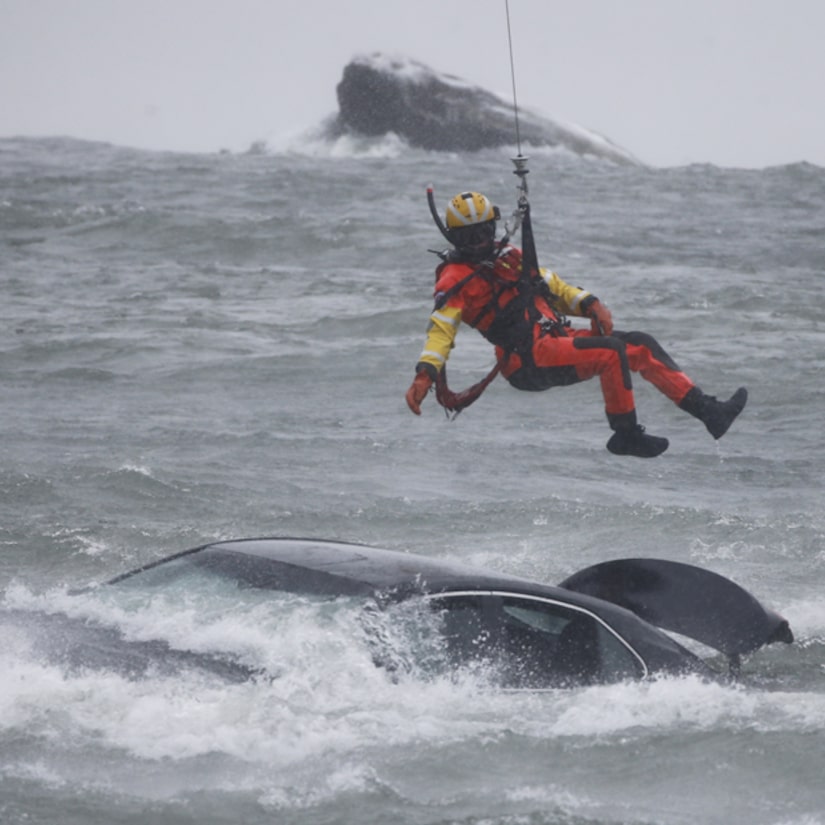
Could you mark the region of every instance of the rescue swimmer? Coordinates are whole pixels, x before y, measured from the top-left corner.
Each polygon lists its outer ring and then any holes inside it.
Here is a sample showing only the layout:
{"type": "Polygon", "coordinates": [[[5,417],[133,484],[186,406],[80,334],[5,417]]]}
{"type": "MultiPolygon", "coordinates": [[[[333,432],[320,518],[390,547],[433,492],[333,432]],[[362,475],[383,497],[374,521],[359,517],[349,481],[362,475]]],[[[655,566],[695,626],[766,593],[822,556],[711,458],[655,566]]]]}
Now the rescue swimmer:
{"type": "Polygon", "coordinates": [[[541,391],[599,377],[608,423],[613,432],[606,446],[611,453],[646,458],[658,456],[668,448],[668,439],[650,434],[638,423],[630,372],[638,373],[683,410],[701,421],[716,440],[723,436],[746,404],[748,394],[744,386],[723,403],[703,392],[676,364],[653,336],[639,331],[623,332],[614,329],[611,312],[594,294],[566,283],[555,273],[539,267],[524,267],[524,254],[505,239],[495,240],[500,211],[485,195],[473,191],[456,195],[447,206],[443,227],[433,205],[434,217],[453,248],[442,255],[443,260],[436,269],[435,307],[430,317],[426,341],[416,367],[416,375],[405,397],[411,411],[420,416],[421,404],[433,384],[441,380],[461,322],[475,328],[495,347],[497,367],[513,388],[526,391],[541,391]],[[590,328],[572,328],[566,316],[590,318],[590,328]]]}

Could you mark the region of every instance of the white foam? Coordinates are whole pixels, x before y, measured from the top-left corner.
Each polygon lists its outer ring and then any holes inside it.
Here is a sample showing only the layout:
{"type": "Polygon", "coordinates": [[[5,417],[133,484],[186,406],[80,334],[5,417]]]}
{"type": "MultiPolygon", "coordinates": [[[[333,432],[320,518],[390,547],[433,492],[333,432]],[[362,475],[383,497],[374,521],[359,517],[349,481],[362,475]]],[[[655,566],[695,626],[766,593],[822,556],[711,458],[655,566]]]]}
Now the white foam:
{"type": "Polygon", "coordinates": [[[21,779],[26,781],[57,788],[66,784],[65,780],[42,760],[37,760],[30,762],[22,762],[3,765],[3,777],[21,779]]]}
{"type": "Polygon", "coordinates": [[[313,782],[303,787],[288,783],[269,788],[261,794],[258,801],[267,808],[309,808],[320,804],[343,793],[361,793],[378,782],[374,769],[362,765],[344,764],[317,777],[313,782]]]}
{"type": "MultiPolygon", "coordinates": [[[[188,597],[160,598],[105,590],[72,596],[58,590],[39,596],[16,584],[7,590],[4,604],[22,609],[63,610],[76,617],[94,619],[119,627],[129,639],[159,638],[188,651],[226,651],[273,674],[236,685],[194,669],[169,676],[154,672],[137,681],[111,671],[71,671],[32,660],[25,644],[12,644],[0,652],[0,729],[24,730],[31,735],[121,749],[140,759],[177,761],[217,754],[271,771],[302,768],[328,758],[345,765],[349,756],[369,748],[402,748],[425,742],[443,745],[515,735],[538,740],[580,739],[584,741],[644,738],[663,732],[772,731],[816,732],[825,727],[825,697],[812,693],[761,690],[686,678],[534,693],[492,690],[483,671],[426,678],[413,664],[394,681],[384,669],[374,666],[369,638],[376,627],[364,625],[360,608],[344,603],[315,603],[295,597],[279,604],[270,593],[197,590],[188,597]]],[[[320,787],[314,782],[291,791],[281,784],[267,789],[267,804],[312,804],[318,795],[332,797],[349,787],[357,791],[371,781],[369,773],[357,768],[327,778],[320,787]]],[[[404,652],[397,621],[385,626],[384,640],[404,652]]]]}
{"type": "Polygon", "coordinates": [[[782,615],[786,617],[797,638],[821,639],[825,641],[825,602],[820,598],[809,598],[792,602],[783,608],[782,615]]]}
{"type": "Polygon", "coordinates": [[[817,694],[761,691],[739,685],[729,685],[703,681],[694,677],[661,679],[646,683],[632,683],[594,688],[578,693],[571,693],[559,702],[560,714],[548,724],[545,731],[539,723],[539,735],[556,736],[597,736],[631,735],[658,730],[737,730],[750,729],[762,731],[817,730],[825,721],[825,699],[817,694]]]}
{"type": "Polygon", "coordinates": [[[294,135],[270,145],[270,150],[288,154],[294,154],[312,158],[331,159],[395,159],[410,151],[409,145],[393,132],[379,137],[366,137],[346,134],[332,139],[320,135],[314,130],[300,135],[294,135]]]}
{"type": "MultiPolygon", "coordinates": [[[[814,694],[762,692],[686,679],[530,694],[486,690],[481,679],[404,680],[394,685],[383,671],[373,666],[363,648],[331,630],[287,641],[286,648],[300,649],[299,661],[288,662],[281,678],[230,685],[196,672],[133,681],[110,672],[69,673],[3,653],[0,660],[5,676],[0,686],[0,728],[25,729],[29,735],[98,741],[102,745],[126,750],[138,758],[183,760],[217,753],[271,770],[301,765],[335,754],[342,756],[370,747],[404,747],[423,741],[445,744],[514,734],[537,740],[644,738],[655,732],[738,730],[818,732],[825,724],[825,699],[814,694]]],[[[368,775],[343,772],[322,794],[368,782],[368,775]]]]}

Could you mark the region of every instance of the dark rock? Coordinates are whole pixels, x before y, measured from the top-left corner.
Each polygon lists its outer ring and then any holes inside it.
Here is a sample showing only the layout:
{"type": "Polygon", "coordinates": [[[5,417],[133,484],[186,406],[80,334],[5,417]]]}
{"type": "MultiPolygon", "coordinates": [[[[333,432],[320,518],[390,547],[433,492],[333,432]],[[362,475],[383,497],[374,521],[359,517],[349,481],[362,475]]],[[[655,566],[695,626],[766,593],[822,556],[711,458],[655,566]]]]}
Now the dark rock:
{"type": "MultiPolygon", "coordinates": [[[[352,134],[366,136],[379,136],[394,132],[413,146],[437,151],[470,151],[516,144],[515,120],[512,103],[451,75],[441,74],[416,61],[376,54],[369,56],[356,58],[346,66],[337,89],[339,112],[329,128],[330,135],[352,134]]],[[[578,154],[596,156],[623,163],[637,163],[632,155],[599,135],[580,128],[564,126],[520,107],[519,130],[522,143],[534,146],[559,146],[578,154]]]]}

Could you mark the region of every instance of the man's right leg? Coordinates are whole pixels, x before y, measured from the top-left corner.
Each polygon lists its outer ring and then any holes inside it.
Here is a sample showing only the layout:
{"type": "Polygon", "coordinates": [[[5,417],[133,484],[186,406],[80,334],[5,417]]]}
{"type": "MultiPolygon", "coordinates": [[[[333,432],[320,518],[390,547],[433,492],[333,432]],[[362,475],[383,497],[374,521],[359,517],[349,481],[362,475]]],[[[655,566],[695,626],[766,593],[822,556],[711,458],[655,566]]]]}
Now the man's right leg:
{"type": "Polygon", "coordinates": [[[664,452],[668,446],[667,439],[649,435],[637,421],[631,381],[623,342],[613,337],[594,337],[584,331],[579,336],[577,330],[567,337],[559,338],[547,336],[536,341],[533,352],[534,368],[523,367],[507,379],[517,388],[536,390],[569,384],[599,376],[608,422],[614,433],[606,447],[614,454],[641,457],[653,457],[664,452]]]}

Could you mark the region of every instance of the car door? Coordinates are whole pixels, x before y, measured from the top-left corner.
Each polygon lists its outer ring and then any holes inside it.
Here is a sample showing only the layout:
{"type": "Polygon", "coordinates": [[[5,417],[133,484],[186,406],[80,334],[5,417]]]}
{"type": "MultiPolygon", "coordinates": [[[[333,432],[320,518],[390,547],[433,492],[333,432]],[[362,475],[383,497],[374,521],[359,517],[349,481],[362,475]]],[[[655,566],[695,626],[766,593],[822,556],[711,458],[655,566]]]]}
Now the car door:
{"type": "Polygon", "coordinates": [[[429,607],[439,615],[440,628],[452,667],[487,667],[492,679],[502,687],[537,689],[573,685],[606,683],[643,677],[648,673],[643,659],[624,639],[597,616],[579,607],[547,598],[496,591],[483,592],[458,592],[428,597],[429,607]]]}

